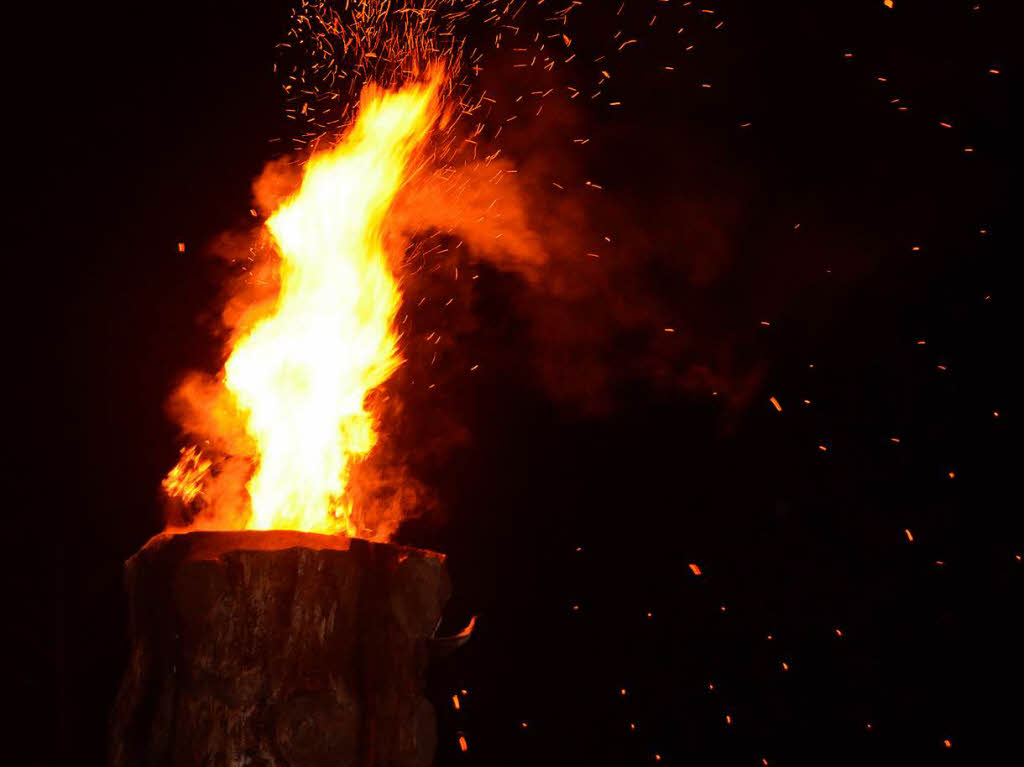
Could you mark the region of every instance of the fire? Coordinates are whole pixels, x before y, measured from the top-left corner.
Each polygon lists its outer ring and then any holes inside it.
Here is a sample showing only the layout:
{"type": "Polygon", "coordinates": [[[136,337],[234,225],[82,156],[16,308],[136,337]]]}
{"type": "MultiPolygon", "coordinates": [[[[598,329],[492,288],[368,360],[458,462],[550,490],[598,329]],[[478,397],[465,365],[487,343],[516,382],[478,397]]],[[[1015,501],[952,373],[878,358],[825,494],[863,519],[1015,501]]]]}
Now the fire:
{"type": "Polygon", "coordinates": [[[162,486],[169,494],[178,496],[187,503],[191,503],[202,490],[203,482],[212,465],[212,461],[202,456],[198,449],[193,446],[182,449],[179,461],[163,481],[162,486]]]}
{"type": "MultiPolygon", "coordinates": [[[[434,69],[427,79],[389,90],[370,85],[363,90],[358,116],[336,147],[315,154],[306,162],[298,191],[282,203],[264,224],[280,257],[280,291],[268,312],[235,339],[221,374],[207,420],[212,424],[223,423],[225,406],[244,429],[252,473],[245,486],[250,507],[243,525],[235,509],[217,509],[217,492],[209,492],[205,526],[295,530],[374,536],[355,523],[349,483],[352,463],[370,452],[377,440],[375,417],[367,408],[366,395],[387,380],[402,362],[394,320],[402,298],[385,235],[385,219],[396,195],[410,176],[412,161],[439,117],[442,73],[434,69]]],[[[193,448],[188,448],[163,483],[168,494],[191,502],[210,474],[210,464],[193,448]]]]}

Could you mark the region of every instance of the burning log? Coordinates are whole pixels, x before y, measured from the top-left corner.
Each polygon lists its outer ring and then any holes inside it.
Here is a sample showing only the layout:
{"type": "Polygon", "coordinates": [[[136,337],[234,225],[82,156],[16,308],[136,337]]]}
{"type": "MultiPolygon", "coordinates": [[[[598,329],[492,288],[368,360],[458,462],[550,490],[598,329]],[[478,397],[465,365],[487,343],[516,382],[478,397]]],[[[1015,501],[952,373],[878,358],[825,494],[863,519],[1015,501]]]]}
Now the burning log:
{"type": "Polygon", "coordinates": [[[111,762],[117,767],[140,765],[286,765],[298,767],[361,765],[424,766],[431,763],[437,741],[434,709],[424,696],[424,676],[432,639],[450,590],[443,554],[337,536],[287,531],[161,533],[126,562],[126,578],[131,610],[131,657],[112,715],[111,762]]]}

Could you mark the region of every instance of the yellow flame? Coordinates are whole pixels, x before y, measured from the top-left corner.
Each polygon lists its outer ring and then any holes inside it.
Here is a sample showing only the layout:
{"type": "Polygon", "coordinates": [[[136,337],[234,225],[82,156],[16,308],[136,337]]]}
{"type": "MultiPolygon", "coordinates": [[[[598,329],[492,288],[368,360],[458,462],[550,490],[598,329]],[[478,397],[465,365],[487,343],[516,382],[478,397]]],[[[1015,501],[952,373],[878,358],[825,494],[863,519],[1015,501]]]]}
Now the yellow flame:
{"type": "Polygon", "coordinates": [[[162,482],[162,486],[168,494],[180,497],[185,503],[189,503],[202,492],[203,482],[213,463],[204,457],[194,445],[181,450],[179,462],[168,474],[162,482]]]}
{"type": "Polygon", "coordinates": [[[439,75],[428,80],[388,92],[372,86],[364,90],[360,111],[350,131],[336,147],[313,156],[306,165],[299,191],[278,208],[265,224],[281,253],[280,293],[273,313],[259,321],[238,341],[226,363],[224,381],[244,414],[247,431],[258,447],[258,464],[247,486],[251,500],[250,529],[296,529],[315,532],[359,534],[351,520],[352,506],[346,492],[352,460],[369,452],[376,442],[374,416],[365,408],[366,393],[385,382],[402,361],[393,324],[401,296],[385,247],[382,223],[407,174],[413,154],[424,141],[436,117],[439,75]]]}

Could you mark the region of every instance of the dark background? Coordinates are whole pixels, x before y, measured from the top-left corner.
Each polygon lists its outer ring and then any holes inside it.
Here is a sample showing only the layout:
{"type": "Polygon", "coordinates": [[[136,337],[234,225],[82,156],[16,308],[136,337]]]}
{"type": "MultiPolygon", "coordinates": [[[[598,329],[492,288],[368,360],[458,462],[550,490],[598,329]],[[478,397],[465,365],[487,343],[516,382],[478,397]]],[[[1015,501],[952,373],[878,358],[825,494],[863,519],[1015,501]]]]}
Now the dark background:
{"type": "MultiPolygon", "coordinates": [[[[635,262],[635,299],[653,298],[656,317],[596,340],[606,373],[597,405],[558,387],[543,373],[564,350],[544,346],[536,326],[558,296],[535,297],[520,279],[482,267],[473,325],[457,338],[462,355],[482,361],[479,376],[455,378],[435,402],[471,435],[423,475],[443,510],[404,529],[401,540],[448,552],[455,586],[449,625],[481,615],[473,642],[432,672],[429,690],[441,714],[438,764],[641,764],[660,756],[668,764],[935,763],[1012,749],[1019,720],[1021,524],[1015,489],[1015,289],[1008,276],[1018,248],[1009,204],[1012,3],[764,2],[714,3],[719,30],[693,8],[679,8],[698,51],[667,79],[653,73],[680,45],[655,36],[614,73],[624,108],[581,113],[594,145],[577,163],[635,221],[618,246],[620,272],[635,262]],[[674,216],[665,199],[682,199],[685,215],[674,216]],[[465,688],[458,714],[448,699],[465,688]]],[[[41,191],[40,242],[56,227],[71,233],[72,245],[36,254],[46,278],[17,298],[54,325],[22,319],[57,370],[27,382],[48,400],[22,447],[36,470],[13,482],[59,512],[27,521],[47,544],[11,557],[21,577],[42,567],[45,594],[16,601],[22,649],[7,684],[22,701],[56,702],[55,717],[27,716],[21,732],[37,744],[58,743],[60,765],[102,763],[107,714],[127,656],[122,562],[163,525],[157,487],[180,445],[162,404],[183,370],[211,365],[217,350],[200,318],[213,307],[222,275],[203,247],[248,217],[251,180],[280,149],[267,141],[286,132],[272,61],[288,7],[226,1],[200,5],[87,6],[64,19],[72,56],[61,77],[49,154],[60,167],[41,191]]],[[[575,20],[580,46],[615,31],[614,7],[575,20]]],[[[634,27],[667,4],[631,0],[634,27]]]]}

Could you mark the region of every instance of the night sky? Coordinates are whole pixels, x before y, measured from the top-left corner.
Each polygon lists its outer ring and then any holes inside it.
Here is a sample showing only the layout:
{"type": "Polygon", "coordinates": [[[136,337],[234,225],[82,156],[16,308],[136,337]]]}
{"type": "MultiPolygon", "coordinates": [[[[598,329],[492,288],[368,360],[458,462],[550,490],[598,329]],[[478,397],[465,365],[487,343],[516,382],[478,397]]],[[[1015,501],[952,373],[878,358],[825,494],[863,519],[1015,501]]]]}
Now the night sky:
{"type": "MultiPolygon", "coordinates": [[[[715,2],[706,5],[654,0],[585,0],[569,24],[580,62],[539,75],[516,70],[510,41],[477,76],[506,103],[547,76],[571,83],[607,66],[612,75],[598,98],[552,96],[548,112],[507,133],[506,154],[545,183],[537,208],[572,210],[582,223],[571,239],[553,223],[548,271],[537,281],[461,256],[480,276],[449,314],[428,308],[414,317],[417,330],[442,332],[451,341],[428,391],[416,347],[397,383],[410,415],[396,439],[409,446],[410,468],[434,497],[433,509],[401,529],[399,541],[448,553],[454,588],[442,634],[479,615],[471,643],[430,671],[429,694],[440,714],[437,765],[692,764],[985,764],[998,753],[1019,755],[1022,529],[1015,477],[1015,289],[1009,274],[1019,248],[1009,202],[1011,56],[1020,28],[1008,2],[715,2]]],[[[34,716],[23,732],[59,748],[58,764],[102,764],[109,709],[128,656],[122,562],[164,526],[158,485],[183,443],[164,403],[186,369],[216,369],[219,347],[209,330],[227,267],[208,254],[222,233],[250,225],[251,184],[265,163],[287,151],[294,133],[272,64],[288,22],[288,4],[229,2],[206,4],[82,6],[65,20],[74,40],[61,155],[78,165],[58,200],[77,245],[47,257],[48,280],[60,309],[45,344],[57,392],[46,408],[60,425],[29,443],[47,479],[29,483],[60,509],[61,524],[45,523],[55,570],[56,611],[34,602],[22,611],[36,617],[7,683],[22,700],[57,701],[57,716],[34,716]]],[[[451,294],[441,277],[418,281],[406,299],[451,294]]]]}

